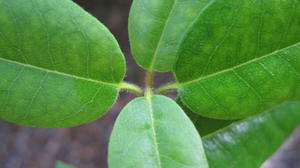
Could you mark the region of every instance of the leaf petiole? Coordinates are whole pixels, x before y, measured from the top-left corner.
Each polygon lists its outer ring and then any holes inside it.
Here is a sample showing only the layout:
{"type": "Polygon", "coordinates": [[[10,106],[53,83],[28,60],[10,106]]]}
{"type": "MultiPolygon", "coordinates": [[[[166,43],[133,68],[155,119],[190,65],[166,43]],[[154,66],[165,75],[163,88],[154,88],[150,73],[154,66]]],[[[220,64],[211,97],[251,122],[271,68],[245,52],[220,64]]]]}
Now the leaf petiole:
{"type": "Polygon", "coordinates": [[[164,85],[156,89],[155,88],[155,93],[159,94],[174,90],[176,90],[178,88],[178,84],[176,83],[170,83],[165,85],[164,85]]]}
{"type": "Polygon", "coordinates": [[[138,96],[142,96],[143,94],[143,89],[138,86],[137,85],[125,82],[121,82],[123,83],[120,83],[119,88],[123,90],[127,90],[132,92],[136,94],[138,96]]]}

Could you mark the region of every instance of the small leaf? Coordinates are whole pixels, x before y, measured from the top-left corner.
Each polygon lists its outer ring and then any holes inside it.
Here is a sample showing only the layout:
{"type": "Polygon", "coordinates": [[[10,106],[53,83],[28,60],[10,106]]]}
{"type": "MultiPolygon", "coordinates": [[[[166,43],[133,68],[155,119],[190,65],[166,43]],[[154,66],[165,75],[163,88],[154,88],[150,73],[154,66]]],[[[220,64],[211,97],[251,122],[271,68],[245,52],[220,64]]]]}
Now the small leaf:
{"type": "Polygon", "coordinates": [[[0,0],[0,118],[8,121],[27,126],[46,127],[66,127],[78,125],[92,121],[96,119],[108,110],[115,100],[119,91],[118,86],[124,77],[125,69],[124,57],[116,41],[109,31],[100,23],[70,0],[30,0],[26,1],[20,0],[0,0]]]}
{"type": "Polygon", "coordinates": [[[59,161],[57,162],[56,163],[55,168],[76,168],[74,166],[70,165],[60,161],[59,161]]]}
{"type": "Polygon", "coordinates": [[[235,123],[210,135],[203,138],[203,142],[206,154],[211,168],[224,168],[224,165],[229,168],[259,168],[263,162],[271,156],[287,138],[291,133],[300,123],[300,101],[296,102],[291,102],[282,104],[271,110],[253,117],[235,123]]]}
{"type": "Polygon", "coordinates": [[[154,97],[138,98],[129,103],[122,111],[116,122],[110,141],[109,148],[109,168],[131,168],[133,167],[142,168],[150,167],[153,168],[208,168],[200,137],[192,123],[177,104],[172,100],[163,96],[152,96],[154,97]]]}
{"type": "Polygon", "coordinates": [[[184,105],[182,101],[181,101],[178,97],[176,101],[191,120],[197,129],[201,136],[202,137],[214,132],[218,130],[227,126],[236,121],[237,120],[220,120],[203,117],[198,114],[193,112],[184,105]]]}
{"type": "Polygon", "coordinates": [[[190,27],[180,48],[176,65],[175,70],[176,77],[179,84],[179,91],[183,102],[193,111],[210,118],[221,119],[239,119],[265,111],[287,100],[300,100],[300,94],[300,26],[299,22],[300,14],[300,4],[298,0],[291,0],[279,1],[275,0],[263,1],[239,0],[219,0],[213,2],[199,15],[194,24],[190,27]]]}
{"type": "Polygon", "coordinates": [[[168,71],[172,70],[176,59],[176,53],[181,40],[183,37],[185,31],[194,20],[199,13],[207,4],[210,0],[138,0],[134,0],[132,6],[129,19],[129,34],[133,56],[139,65],[151,71],[153,70],[162,71],[168,71]]]}

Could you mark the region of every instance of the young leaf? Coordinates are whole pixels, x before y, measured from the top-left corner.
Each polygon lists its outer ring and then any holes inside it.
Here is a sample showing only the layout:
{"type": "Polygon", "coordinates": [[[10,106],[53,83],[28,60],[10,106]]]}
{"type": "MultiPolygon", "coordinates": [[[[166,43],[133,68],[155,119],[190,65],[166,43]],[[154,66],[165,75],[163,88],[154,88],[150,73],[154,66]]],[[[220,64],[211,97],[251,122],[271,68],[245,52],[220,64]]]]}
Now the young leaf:
{"type": "Polygon", "coordinates": [[[134,0],[132,6],[129,19],[129,34],[133,56],[139,65],[149,70],[166,71],[172,70],[175,62],[177,50],[184,33],[188,27],[194,20],[198,14],[207,4],[210,0],[138,0],[134,0]]]}
{"type": "Polygon", "coordinates": [[[200,137],[192,123],[177,104],[172,100],[163,96],[152,96],[154,97],[141,98],[137,98],[127,105],[122,111],[116,122],[111,138],[109,146],[109,164],[110,168],[130,168],[134,167],[143,168],[149,167],[154,168],[208,168],[200,137]]]}
{"type": "Polygon", "coordinates": [[[274,109],[269,111],[233,124],[203,138],[203,142],[206,154],[211,168],[224,168],[224,165],[229,168],[235,168],[239,167],[246,168],[259,168],[264,161],[272,155],[291,133],[300,123],[300,101],[296,102],[283,103],[274,109]]]}
{"type": "Polygon", "coordinates": [[[59,161],[57,162],[56,163],[55,168],[76,168],[74,166],[70,165],[60,161],[59,161]]]}
{"type": "Polygon", "coordinates": [[[89,122],[96,119],[104,113],[114,102],[118,93],[118,84],[122,81],[125,70],[124,58],[116,41],[109,31],[93,17],[84,11],[70,0],[53,0],[49,1],[45,0],[0,0],[0,118],[12,122],[23,125],[41,127],[65,127],[78,125],[89,122]]]}
{"type": "Polygon", "coordinates": [[[191,111],[191,110],[186,107],[180,99],[178,97],[176,101],[191,120],[195,126],[202,137],[207,135],[218,130],[227,126],[234,122],[236,121],[234,120],[220,120],[203,117],[200,115],[191,111]]]}
{"type": "Polygon", "coordinates": [[[279,1],[275,0],[263,1],[239,0],[218,0],[211,3],[198,17],[194,24],[190,28],[181,46],[178,54],[178,58],[175,70],[176,77],[179,83],[179,91],[183,102],[191,109],[195,112],[207,117],[219,119],[237,119],[242,118],[262,112],[287,100],[299,100],[300,96],[300,27],[299,21],[300,15],[300,4],[298,0],[291,0],[279,1]]]}

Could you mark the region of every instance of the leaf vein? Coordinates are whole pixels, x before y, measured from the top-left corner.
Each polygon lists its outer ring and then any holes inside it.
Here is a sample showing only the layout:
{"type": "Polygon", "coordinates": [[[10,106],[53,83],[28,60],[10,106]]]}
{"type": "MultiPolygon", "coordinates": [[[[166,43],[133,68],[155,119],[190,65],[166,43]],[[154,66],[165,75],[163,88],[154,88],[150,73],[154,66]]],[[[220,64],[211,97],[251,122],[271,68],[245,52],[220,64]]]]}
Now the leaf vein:
{"type": "Polygon", "coordinates": [[[7,95],[8,97],[6,99],[6,103],[4,105],[2,113],[1,111],[0,114],[5,112],[6,110],[6,108],[8,104],[10,93],[13,87],[18,80],[21,76],[21,75],[24,71],[24,67],[23,66],[16,76],[12,81],[10,85],[7,90],[7,95]]]}
{"type": "Polygon", "coordinates": [[[295,47],[300,46],[300,42],[299,42],[292,45],[275,51],[271,53],[265,55],[261,57],[255,58],[251,60],[240,64],[223,70],[218,72],[214,73],[204,76],[202,76],[193,80],[188,81],[180,83],[178,83],[179,86],[183,86],[186,85],[203,80],[226,72],[233,71],[231,70],[236,69],[254,62],[267,58],[271,56],[273,56],[285,50],[295,47]]]}
{"type": "MultiPolygon", "coordinates": [[[[46,25],[45,20],[46,20],[44,16],[40,10],[39,11],[38,7],[34,7],[34,3],[33,0],[31,0],[32,5],[35,12],[38,14],[43,27],[46,34],[47,48],[47,55],[50,57],[51,63],[54,69],[56,69],[55,61],[53,56],[51,52],[50,51],[50,36],[48,28],[46,25]]],[[[36,3],[37,5],[37,2],[36,3]]]]}
{"type": "Polygon", "coordinates": [[[28,111],[26,113],[20,121],[28,119],[28,118],[30,114],[31,109],[30,109],[33,103],[40,92],[44,83],[45,82],[47,78],[49,73],[47,71],[44,76],[40,82],[40,83],[37,89],[34,93],[31,99],[29,104],[28,105],[25,109],[27,109],[24,111],[28,111]]]}
{"type": "Polygon", "coordinates": [[[275,74],[268,68],[262,63],[260,62],[257,63],[268,73],[272,76],[275,76],[275,74]]]}
{"type": "Polygon", "coordinates": [[[214,96],[212,96],[211,92],[210,94],[207,88],[205,87],[203,83],[199,83],[200,86],[203,90],[206,95],[211,98],[217,107],[218,108],[225,112],[228,112],[228,109],[224,107],[221,106],[218,102],[214,96]]]}
{"type": "Polygon", "coordinates": [[[68,119],[73,117],[74,116],[75,116],[83,111],[86,106],[94,102],[95,98],[97,97],[101,90],[102,90],[103,86],[99,86],[97,90],[93,96],[92,96],[90,100],[80,106],[78,111],[75,112],[61,119],[56,120],[51,122],[51,123],[55,123],[60,122],[60,123],[67,120],[68,119]]]}
{"type": "Polygon", "coordinates": [[[82,77],[70,74],[64,73],[65,72],[60,72],[55,70],[51,70],[36,66],[30,64],[26,64],[12,60],[7,59],[5,58],[1,58],[0,56],[0,61],[6,62],[12,64],[16,64],[25,67],[42,71],[44,71],[55,74],[72,78],[80,80],[88,81],[91,82],[105,85],[110,86],[116,87],[119,88],[119,84],[114,83],[110,83],[93,79],[82,77]]]}
{"type": "Polygon", "coordinates": [[[299,73],[296,69],[289,61],[282,57],[283,56],[278,55],[278,58],[282,59],[284,61],[288,64],[288,68],[289,66],[291,70],[292,69],[300,78],[300,71],[299,73]]]}
{"type": "Polygon", "coordinates": [[[174,0],[174,1],[171,8],[170,12],[165,23],[160,37],[157,45],[155,49],[154,54],[151,61],[149,69],[151,71],[153,71],[156,61],[159,49],[161,45],[161,43],[163,39],[163,37],[166,31],[166,29],[169,23],[170,19],[169,19],[173,12],[175,8],[176,4],[176,0],[174,0]]]}
{"type": "Polygon", "coordinates": [[[86,44],[87,49],[86,64],[86,73],[88,77],[90,77],[89,66],[90,62],[91,52],[90,46],[87,35],[81,28],[81,27],[76,20],[76,18],[75,20],[72,16],[71,19],[71,21],[75,24],[78,29],[78,31],[82,34],[82,38],[83,37],[86,44]]]}
{"type": "Polygon", "coordinates": [[[149,107],[149,112],[150,120],[152,127],[151,126],[152,130],[151,128],[153,135],[154,140],[153,138],[153,140],[154,142],[156,155],[158,163],[158,167],[161,168],[162,168],[159,149],[158,143],[157,138],[158,140],[156,132],[154,117],[153,114],[153,109],[152,109],[153,107],[151,97],[150,95],[148,98],[147,96],[147,99],[149,107]]]}
{"type": "Polygon", "coordinates": [[[236,70],[232,69],[232,71],[238,78],[239,79],[249,88],[253,91],[253,93],[258,97],[261,107],[263,104],[263,96],[258,92],[256,88],[251,85],[248,81],[239,74],[236,70]]]}

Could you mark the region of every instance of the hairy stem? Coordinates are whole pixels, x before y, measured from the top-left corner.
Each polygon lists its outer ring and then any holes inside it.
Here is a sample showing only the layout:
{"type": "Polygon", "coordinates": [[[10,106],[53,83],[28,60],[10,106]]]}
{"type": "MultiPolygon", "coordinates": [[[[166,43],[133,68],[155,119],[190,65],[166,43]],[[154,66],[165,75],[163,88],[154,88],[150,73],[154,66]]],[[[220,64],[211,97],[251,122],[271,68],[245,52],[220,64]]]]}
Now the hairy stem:
{"type": "Polygon", "coordinates": [[[146,88],[152,88],[153,84],[153,81],[154,75],[153,71],[147,71],[146,74],[145,84],[146,88]]]}
{"type": "Polygon", "coordinates": [[[148,71],[146,72],[145,85],[145,92],[144,94],[147,98],[147,96],[151,96],[152,92],[153,82],[154,76],[154,72],[152,71],[148,71]]]}
{"type": "Polygon", "coordinates": [[[122,82],[119,86],[119,88],[123,90],[127,90],[130,91],[134,93],[138,96],[142,96],[143,94],[143,89],[142,89],[138,86],[130,83],[124,82],[122,82]]]}

